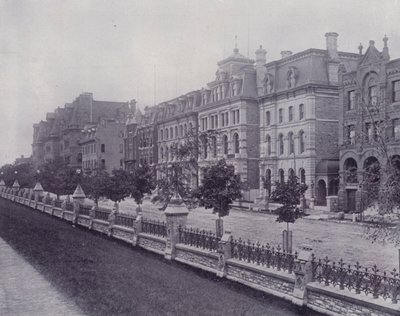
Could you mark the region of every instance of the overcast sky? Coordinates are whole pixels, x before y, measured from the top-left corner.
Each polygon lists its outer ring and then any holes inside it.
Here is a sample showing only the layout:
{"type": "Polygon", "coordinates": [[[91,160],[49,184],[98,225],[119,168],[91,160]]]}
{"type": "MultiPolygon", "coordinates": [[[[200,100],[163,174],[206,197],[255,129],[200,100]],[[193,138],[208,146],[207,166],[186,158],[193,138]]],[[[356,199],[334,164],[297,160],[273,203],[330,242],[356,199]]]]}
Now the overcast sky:
{"type": "Polygon", "coordinates": [[[261,43],[266,50],[268,61],[280,58],[280,50],[290,50],[296,52],[310,48],[325,48],[325,32],[332,31],[339,33],[339,50],[355,52],[361,41],[366,49],[369,39],[375,39],[377,48],[381,50],[384,33],[389,37],[389,47],[392,58],[400,57],[400,33],[399,28],[400,0],[336,0],[332,1],[316,0],[271,1],[265,0],[230,1],[226,0],[177,0],[143,1],[125,0],[112,1],[90,0],[56,0],[46,1],[0,0],[0,165],[12,161],[22,154],[30,156],[33,129],[32,124],[46,118],[45,113],[74,100],[81,92],[92,92],[96,100],[127,101],[134,98],[138,100],[140,107],[169,99],[192,90],[199,89],[214,78],[217,62],[231,53],[237,35],[239,52],[254,59],[254,52],[261,43]],[[154,68],[156,75],[156,89],[154,89],[154,68]]]}

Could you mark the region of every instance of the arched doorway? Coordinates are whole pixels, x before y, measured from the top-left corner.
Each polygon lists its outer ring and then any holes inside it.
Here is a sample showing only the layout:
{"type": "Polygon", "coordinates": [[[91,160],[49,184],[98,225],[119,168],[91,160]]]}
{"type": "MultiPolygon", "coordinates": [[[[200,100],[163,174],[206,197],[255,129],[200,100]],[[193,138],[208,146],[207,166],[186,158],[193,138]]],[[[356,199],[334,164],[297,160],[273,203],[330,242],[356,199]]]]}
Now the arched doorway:
{"type": "Polygon", "coordinates": [[[358,183],[357,172],[358,168],[357,163],[353,158],[349,158],[345,160],[344,165],[344,170],[345,174],[344,177],[345,181],[347,184],[358,183]]]}
{"type": "Polygon", "coordinates": [[[326,182],[322,179],[318,181],[317,186],[317,196],[316,203],[317,205],[326,206],[326,197],[327,195],[326,182]]]}

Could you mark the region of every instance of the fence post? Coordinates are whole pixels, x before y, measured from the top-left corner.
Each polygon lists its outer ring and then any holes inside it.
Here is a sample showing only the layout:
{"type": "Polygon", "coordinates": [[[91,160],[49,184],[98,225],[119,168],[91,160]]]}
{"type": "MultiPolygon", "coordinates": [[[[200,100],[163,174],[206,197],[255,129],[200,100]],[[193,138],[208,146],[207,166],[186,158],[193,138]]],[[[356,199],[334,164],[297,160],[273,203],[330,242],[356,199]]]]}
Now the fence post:
{"type": "Polygon", "coordinates": [[[139,243],[139,234],[141,233],[142,229],[142,213],[138,206],[137,210],[137,214],[136,219],[134,225],[134,235],[132,240],[132,244],[133,246],[137,246],[139,243]]]}
{"type": "Polygon", "coordinates": [[[312,249],[310,246],[304,245],[299,252],[297,259],[295,259],[293,271],[295,275],[295,283],[294,287],[292,303],[301,306],[305,304],[307,297],[306,291],[306,287],[307,283],[312,281],[312,264],[311,260],[312,254],[312,249]]]}
{"type": "Polygon", "coordinates": [[[231,231],[226,230],[221,239],[219,242],[218,249],[218,269],[217,276],[222,278],[226,276],[226,261],[232,257],[231,246],[232,236],[231,231]]]}
{"type": "Polygon", "coordinates": [[[6,186],[4,180],[0,180],[0,193],[3,193],[4,189],[5,191],[6,186]]]}
{"type": "Polygon", "coordinates": [[[187,222],[188,210],[184,204],[179,194],[175,194],[175,195],[170,201],[165,211],[167,231],[166,245],[165,252],[165,258],[169,260],[174,259],[176,250],[175,249],[176,244],[179,242],[179,227],[185,227],[187,222]]]}
{"type": "Polygon", "coordinates": [[[36,209],[39,198],[40,197],[42,196],[44,191],[43,188],[39,182],[37,182],[34,188],[33,187],[35,201],[35,205],[34,208],[36,209]]]}
{"type": "Polygon", "coordinates": [[[109,225],[107,233],[108,237],[111,237],[112,235],[113,227],[115,224],[116,215],[118,211],[118,205],[119,204],[115,203],[112,209],[112,210],[109,215],[108,218],[109,225]]]}
{"type": "Polygon", "coordinates": [[[81,205],[82,205],[86,197],[80,185],[78,184],[72,196],[73,200],[73,213],[72,224],[74,227],[77,222],[79,214],[80,206],[81,205]]]}

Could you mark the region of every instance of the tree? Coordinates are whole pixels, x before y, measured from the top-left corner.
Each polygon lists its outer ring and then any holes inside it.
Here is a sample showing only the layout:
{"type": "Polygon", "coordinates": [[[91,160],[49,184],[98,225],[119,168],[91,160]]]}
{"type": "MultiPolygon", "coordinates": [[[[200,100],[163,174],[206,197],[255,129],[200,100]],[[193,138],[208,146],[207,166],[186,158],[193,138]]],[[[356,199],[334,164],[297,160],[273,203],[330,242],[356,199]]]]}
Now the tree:
{"type": "Polygon", "coordinates": [[[275,187],[271,195],[271,198],[273,201],[282,205],[277,209],[278,215],[277,222],[287,222],[287,231],[289,231],[289,224],[295,222],[299,218],[304,215],[303,210],[298,207],[301,198],[307,190],[307,185],[298,182],[298,177],[294,175],[290,175],[287,182],[276,182],[275,187]]]}
{"type": "Polygon", "coordinates": [[[83,190],[87,197],[91,198],[95,203],[98,207],[98,202],[101,197],[106,197],[109,191],[112,190],[113,183],[109,174],[103,169],[96,169],[94,170],[90,170],[85,173],[82,180],[82,184],[83,190]]]}
{"type": "Polygon", "coordinates": [[[80,174],[77,174],[77,170],[71,167],[61,158],[57,158],[43,164],[39,169],[40,172],[38,176],[38,180],[46,191],[56,194],[58,200],[60,195],[72,194],[80,180],[80,174]]]}
{"type": "Polygon", "coordinates": [[[218,217],[221,218],[228,215],[233,201],[242,197],[240,176],[235,174],[233,165],[228,165],[224,159],[221,159],[214,165],[204,169],[204,176],[201,184],[194,194],[199,201],[199,205],[203,206],[207,209],[213,208],[213,213],[218,214],[218,217]]]}
{"type": "Polygon", "coordinates": [[[203,132],[198,132],[193,129],[188,132],[183,142],[171,144],[168,153],[157,169],[158,173],[158,178],[156,181],[157,188],[155,196],[152,199],[153,202],[159,202],[163,205],[159,209],[165,210],[169,202],[174,195],[179,194],[182,199],[188,208],[193,208],[198,204],[193,194],[194,190],[194,178],[197,183],[198,169],[199,171],[198,161],[198,157],[210,151],[213,142],[208,141],[217,135],[216,130],[210,130],[203,132]]]}
{"type": "Polygon", "coordinates": [[[0,178],[4,180],[7,186],[12,186],[15,180],[18,180],[21,188],[33,187],[35,183],[35,173],[32,164],[28,162],[24,163],[18,164],[9,164],[3,165],[0,169],[0,174],[1,174],[0,178]]]}
{"type": "Polygon", "coordinates": [[[140,165],[133,170],[133,172],[130,176],[131,179],[129,189],[131,195],[140,208],[141,203],[142,205],[143,199],[145,194],[151,194],[155,187],[154,175],[153,171],[148,164],[143,164],[145,165],[140,165]]]}
{"type": "Polygon", "coordinates": [[[130,195],[130,191],[129,189],[131,182],[131,176],[128,171],[121,169],[114,169],[111,176],[110,181],[110,185],[105,193],[105,197],[111,200],[116,203],[116,205],[130,195]]]}

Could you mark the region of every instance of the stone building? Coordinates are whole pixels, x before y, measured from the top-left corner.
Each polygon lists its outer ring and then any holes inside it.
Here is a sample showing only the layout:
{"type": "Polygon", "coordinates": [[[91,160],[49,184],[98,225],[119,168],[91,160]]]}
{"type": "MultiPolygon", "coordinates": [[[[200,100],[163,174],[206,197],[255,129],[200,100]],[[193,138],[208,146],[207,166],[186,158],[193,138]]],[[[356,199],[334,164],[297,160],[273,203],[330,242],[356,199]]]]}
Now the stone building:
{"type": "Polygon", "coordinates": [[[375,47],[375,43],[372,39],[364,55],[360,43],[357,68],[353,70],[342,68],[340,74],[340,96],[339,100],[340,118],[339,140],[340,150],[340,176],[339,207],[345,211],[358,212],[364,209],[363,202],[363,181],[367,171],[374,167],[383,170],[388,163],[392,163],[395,167],[399,168],[400,154],[400,59],[390,60],[388,42],[386,35],[383,39],[383,48],[381,52],[375,47]],[[386,152],[379,149],[383,139],[386,148],[386,152]]]}
{"type": "Polygon", "coordinates": [[[82,136],[79,143],[81,145],[82,159],[82,167],[84,171],[98,169],[103,169],[110,173],[111,173],[113,169],[119,169],[124,167],[124,146],[125,122],[114,120],[116,119],[102,119],[101,123],[94,125],[86,125],[82,131],[82,136]]]}
{"type": "Polygon", "coordinates": [[[256,87],[256,72],[253,65],[255,61],[243,56],[236,47],[230,56],[219,62],[215,79],[201,90],[201,102],[197,109],[198,115],[198,128],[201,133],[210,130],[215,130],[217,134],[201,144],[204,148],[199,156],[200,177],[201,179],[201,169],[210,165],[223,158],[235,167],[235,172],[241,176],[241,180],[247,183],[248,189],[244,191],[246,200],[254,200],[259,185],[258,181],[259,137],[259,114],[256,87]]]}
{"type": "Polygon", "coordinates": [[[121,102],[99,101],[93,99],[92,93],[83,93],[71,103],[67,103],[63,108],[57,108],[54,112],[46,114],[46,120],[34,125],[33,141],[32,146],[32,157],[34,165],[38,166],[46,161],[60,157],[66,161],[70,166],[78,168],[82,167],[82,154],[79,142],[82,137],[82,130],[86,124],[96,125],[104,119],[113,119],[125,122],[129,111],[128,102],[121,102]]]}
{"type": "MultiPolygon", "coordinates": [[[[257,91],[259,103],[260,131],[260,177],[264,177],[272,183],[286,181],[291,173],[297,175],[302,183],[306,183],[309,188],[306,193],[306,199],[313,207],[314,201],[318,205],[327,205],[327,196],[337,196],[339,164],[338,134],[339,122],[339,113],[338,72],[339,66],[351,71],[355,69],[359,58],[357,54],[338,51],[337,44],[338,33],[326,33],[326,49],[310,49],[294,54],[289,51],[282,51],[280,60],[273,61],[266,63],[266,52],[261,46],[256,53],[257,91]]],[[[264,199],[266,191],[260,178],[260,201],[264,199]]]]}

